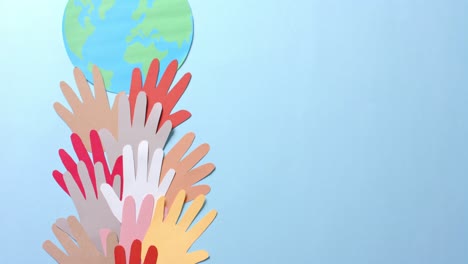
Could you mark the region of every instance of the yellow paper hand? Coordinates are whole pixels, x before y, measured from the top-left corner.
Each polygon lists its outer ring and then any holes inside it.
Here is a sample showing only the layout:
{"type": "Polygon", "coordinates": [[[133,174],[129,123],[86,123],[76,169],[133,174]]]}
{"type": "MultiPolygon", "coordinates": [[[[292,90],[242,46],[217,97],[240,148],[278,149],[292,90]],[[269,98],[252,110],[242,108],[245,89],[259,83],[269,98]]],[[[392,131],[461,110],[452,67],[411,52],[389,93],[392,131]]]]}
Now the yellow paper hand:
{"type": "Polygon", "coordinates": [[[178,194],[167,215],[164,220],[165,197],[163,196],[158,200],[151,224],[143,241],[143,247],[142,256],[145,256],[149,247],[153,245],[157,247],[158,251],[158,264],[189,264],[198,263],[207,259],[209,256],[208,252],[204,250],[200,250],[188,253],[189,249],[214,220],[217,214],[217,210],[212,210],[189,230],[188,229],[193,222],[195,218],[201,210],[205,202],[205,196],[201,195],[196,198],[178,222],[186,197],[186,193],[182,190],[178,194]]]}

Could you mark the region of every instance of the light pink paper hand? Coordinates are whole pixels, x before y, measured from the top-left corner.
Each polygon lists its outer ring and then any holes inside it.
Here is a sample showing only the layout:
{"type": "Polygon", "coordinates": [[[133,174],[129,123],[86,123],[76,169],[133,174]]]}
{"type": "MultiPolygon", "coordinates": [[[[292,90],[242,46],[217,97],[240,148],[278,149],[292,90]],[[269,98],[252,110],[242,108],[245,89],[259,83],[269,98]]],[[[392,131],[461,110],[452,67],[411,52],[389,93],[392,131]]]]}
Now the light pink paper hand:
{"type": "Polygon", "coordinates": [[[123,246],[127,252],[131,252],[131,246],[134,240],[143,240],[151,222],[153,214],[154,204],[154,199],[153,195],[147,195],[144,199],[140,208],[138,218],[137,215],[137,210],[135,201],[132,196],[127,197],[124,202],[119,244],[123,246]]]}

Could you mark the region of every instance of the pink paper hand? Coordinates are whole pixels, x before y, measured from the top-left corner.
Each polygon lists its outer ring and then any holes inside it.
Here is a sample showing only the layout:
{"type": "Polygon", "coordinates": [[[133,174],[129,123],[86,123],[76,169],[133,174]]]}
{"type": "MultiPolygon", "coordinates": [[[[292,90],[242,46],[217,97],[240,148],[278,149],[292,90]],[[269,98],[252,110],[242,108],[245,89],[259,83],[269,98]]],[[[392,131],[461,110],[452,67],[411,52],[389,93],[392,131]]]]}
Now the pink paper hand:
{"type": "Polygon", "coordinates": [[[141,206],[139,210],[136,207],[135,199],[131,196],[129,196],[124,200],[123,213],[120,234],[120,239],[119,244],[123,246],[127,252],[131,252],[131,246],[134,240],[142,240],[145,236],[152,219],[153,212],[154,206],[154,199],[153,195],[147,195],[144,199],[141,206]]]}
{"type": "MultiPolygon", "coordinates": [[[[81,137],[77,134],[72,134],[71,137],[72,144],[77,157],[77,162],[64,150],[60,148],[59,155],[65,168],[72,176],[82,194],[86,195],[78,172],[77,165],[78,161],[83,161],[90,174],[90,176],[94,191],[97,196],[99,186],[96,186],[95,174],[93,166],[99,162],[103,165],[106,182],[115,188],[116,193],[120,195],[122,190],[121,185],[121,178],[123,169],[122,156],[118,157],[113,168],[112,172],[110,172],[99,134],[94,129],[90,133],[90,138],[92,153],[92,160],[87,150],[81,137]]],[[[56,170],[52,172],[54,178],[59,185],[66,193],[70,195],[64,180],[62,172],[56,170]]]]}

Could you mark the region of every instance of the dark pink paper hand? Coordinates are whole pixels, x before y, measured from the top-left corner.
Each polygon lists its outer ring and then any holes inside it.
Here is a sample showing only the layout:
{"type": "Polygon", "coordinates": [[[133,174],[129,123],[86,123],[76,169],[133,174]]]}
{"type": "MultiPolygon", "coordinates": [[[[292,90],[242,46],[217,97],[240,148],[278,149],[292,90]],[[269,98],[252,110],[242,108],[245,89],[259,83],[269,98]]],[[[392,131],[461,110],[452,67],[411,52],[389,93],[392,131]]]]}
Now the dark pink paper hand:
{"type": "MultiPolygon", "coordinates": [[[[82,140],[77,134],[73,133],[71,137],[72,144],[78,159],[76,162],[65,150],[61,149],[59,151],[59,155],[65,168],[72,176],[84,196],[86,195],[78,173],[77,165],[78,161],[83,161],[88,169],[95,193],[96,195],[100,186],[96,186],[96,182],[94,170],[94,166],[97,162],[101,162],[103,166],[107,184],[113,185],[116,176],[122,176],[123,170],[122,155],[118,158],[111,173],[109,168],[107,162],[101,142],[99,135],[94,129],[90,133],[90,138],[92,153],[92,160],[82,140]]],[[[63,174],[56,169],[53,173],[53,177],[62,189],[69,195],[70,195],[63,178],[63,174]]],[[[122,182],[121,180],[117,182],[122,182]]],[[[122,190],[122,185],[120,189],[122,190]]]]}

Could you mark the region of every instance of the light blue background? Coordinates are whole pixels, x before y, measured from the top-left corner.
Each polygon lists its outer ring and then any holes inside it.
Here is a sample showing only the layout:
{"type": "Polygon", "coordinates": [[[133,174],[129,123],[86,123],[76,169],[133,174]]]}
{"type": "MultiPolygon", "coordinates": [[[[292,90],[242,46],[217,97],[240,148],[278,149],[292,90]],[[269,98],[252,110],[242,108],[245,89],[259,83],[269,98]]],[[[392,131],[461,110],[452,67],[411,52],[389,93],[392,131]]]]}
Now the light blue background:
{"type": "MultiPolygon", "coordinates": [[[[211,260],[207,263],[319,263],[323,264],[468,263],[468,1],[426,0],[273,1],[269,0],[207,1],[193,0],[192,4],[196,30],[193,48],[182,70],[193,72],[193,81],[177,107],[191,110],[193,117],[177,129],[175,140],[190,130],[197,133],[197,143],[208,142],[213,147],[206,160],[215,162],[218,168],[208,181],[213,187],[206,207],[219,209],[218,219],[193,248],[210,250],[211,260]]],[[[54,263],[41,249],[42,241],[53,238],[50,226],[56,218],[75,213],[72,203],[55,183],[51,175],[53,169],[62,168],[57,152],[60,147],[71,150],[68,127],[57,117],[52,107],[54,100],[65,102],[58,85],[61,79],[73,84],[72,68],[62,43],[61,22],[65,1],[1,1],[0,35],[1,135],[0,250],[2,263],[54,263]]]]}

